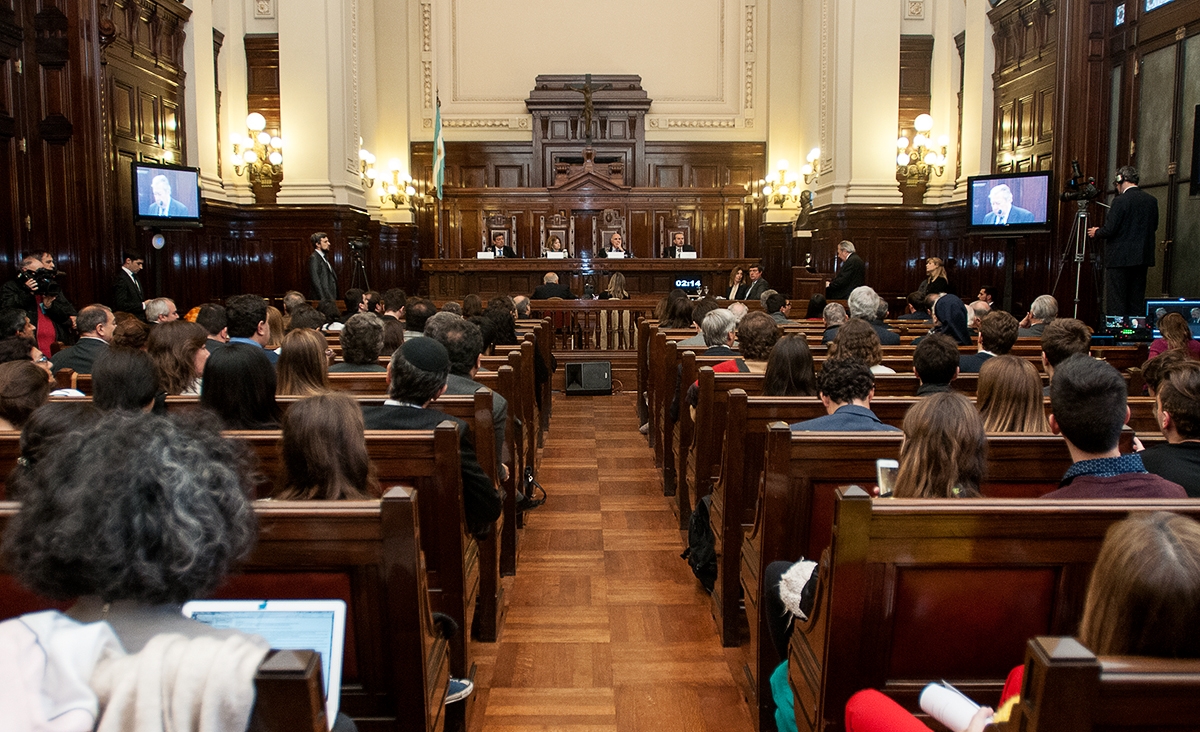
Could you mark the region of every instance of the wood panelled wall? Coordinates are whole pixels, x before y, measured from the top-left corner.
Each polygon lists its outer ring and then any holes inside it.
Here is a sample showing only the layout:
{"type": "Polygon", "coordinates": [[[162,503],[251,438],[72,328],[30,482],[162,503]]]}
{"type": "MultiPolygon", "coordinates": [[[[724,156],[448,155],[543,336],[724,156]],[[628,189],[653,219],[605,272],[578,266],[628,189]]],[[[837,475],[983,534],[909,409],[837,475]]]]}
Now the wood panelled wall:
{"type": "Polygon", "coordinates": [[[1054,127],[1058,49],[1058,26],[1054,3],[1030,2],[1007,2],[990,12],[994,31],[993,38],[996,59],[993,151],[995,173],[1050,170],[1054,160],[1052,147],[1054,127]]]}
{"type": "MultiPolygon", "coordinates": [[[[814,229],[811,245],[813,265],[819,272],[834,273],[837,243],[845,239],[853,242],[866,264],[866,283],[891,302],[893,315],[900,313],[899,304],[924,278],[924,258],[938,256],[946,262],[948,279],[965,302],[971,302],[983,284],[998,287],[1006,307],[1023,315],[1032,299],[1049,291],[1057,272],[1058,260],[1050,234],[1034,234],[1006,237],[972,234],[965,203],[942,206],[892,206],[842,205],[816,210],[810,220],[814,229]],[[1011,261],[1013,278],[1008,279],[1008,266],[1011,261]]],[[[792,264],[803,265],[805,240],[799,240],[792,264]]]]}

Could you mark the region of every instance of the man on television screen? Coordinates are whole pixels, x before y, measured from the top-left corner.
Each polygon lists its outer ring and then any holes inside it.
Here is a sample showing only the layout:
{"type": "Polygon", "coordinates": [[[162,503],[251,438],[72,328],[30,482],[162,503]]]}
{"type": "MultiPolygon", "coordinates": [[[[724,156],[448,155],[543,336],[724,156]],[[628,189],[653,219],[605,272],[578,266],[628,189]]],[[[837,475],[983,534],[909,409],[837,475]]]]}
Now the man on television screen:
{"type": "Polygon", "coordinates": [[[1035,218],[1032,212],[1023,208],[1013,205],[1013,193],[1007,184],[1000,184],[989,190],[989,200],[991,211],[985,216],[984,224],[991,225],[1024,224],[1035,223],[1035,218]]]}
{"type": "Polygon", "coordinates": [[[1090,227],[1087,232],[1089,237],[1106,240],[1104,251],[1104,262],[1107,284],[1107,301],[1106,314],[1128,316],[1143,313],[1148,268],[1155,265],[1156,234],[1158,223],[1158,203],[1155,197],[1138,188],[1139,177],[1137,169],[1131,166],[1118,167],[1115,183],[1118,194],[1106,216],[1103,227],[1090,227]]]}
{"type": "Polygon", "coordinates": [[[190,215],[186,205],[172,197],[171,184],[167,176],[160,174],[153,177],[151,181],[151,190],[154,198],[142,212],[143,215],[167,217],[185,217],[190,215]]]}

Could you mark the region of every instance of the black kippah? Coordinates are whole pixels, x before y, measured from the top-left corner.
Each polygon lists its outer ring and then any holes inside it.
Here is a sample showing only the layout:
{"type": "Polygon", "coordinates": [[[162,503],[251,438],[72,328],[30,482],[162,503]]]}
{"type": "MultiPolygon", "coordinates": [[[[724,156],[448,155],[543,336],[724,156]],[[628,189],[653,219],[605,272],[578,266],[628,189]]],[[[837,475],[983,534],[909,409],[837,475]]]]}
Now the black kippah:
{"type": "Polygon", "coordinates": [[[447,371],[450,367],[448,352],[442,344],[433,338],[425,337],[417,337],[405,340],[400,349],[404,359],[421,371],[433,373],[441,371],[447,371]]]}

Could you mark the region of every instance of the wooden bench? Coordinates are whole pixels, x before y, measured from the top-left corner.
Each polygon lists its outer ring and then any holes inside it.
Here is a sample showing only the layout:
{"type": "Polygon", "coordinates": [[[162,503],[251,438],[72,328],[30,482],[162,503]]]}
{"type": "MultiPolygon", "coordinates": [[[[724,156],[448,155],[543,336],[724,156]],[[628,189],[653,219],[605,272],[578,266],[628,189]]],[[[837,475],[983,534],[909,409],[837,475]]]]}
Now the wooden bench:
{"type": "MultiPolygon", "coordinates": [[[[739,573],[750,631],[750,674],[758,694],[760,718],[769,718],[769,673],[780,660],[767,638],[767,623],[761,607],[763,572],[772,561],[795,561],[801,557],[818,558],[831,542],[834,500],[838,487],[854,484],[873,486],[876,481],[876,459],[898,459],[902,437],[900,433],[840,433],[792,432],[781,422],[767,428],[763,478],[758,485],[757,504],[753,526],[742,538],[739,573]]],[[[1058,487],[1060,479],[1072,462],[1063,438],[1051,435],[989,434],[987,473],[982,490],[987,497],[1034,498],[1058,487]]],[[[742,527],[727,521],[724,527],[725,542],[735,541],[742,527]]],[[[1130,450],[1133,433],[1127,430],[1122,435],[1123,449],[1130,450]]],[[[719,561],[719,572],[726,564],[719,561]]]]}
{"type": "Polygon", "coordinates": [[[1071,637],[1036,637],[1027,642],[1024,682],[1020,701],[1004,729],[1032,732],[1079,732],[1130,730],[1147,732],[1195,729],[1200,718],[1200,661],[1193,659],[1164,659],[1140,657],[1097,657],[1071,637]]]}
{"type": "Polygon", "coordinates": [[[255,677],[255,701],[249,726],[249,732],[325,732],[329,729],[324,701],[324,691],[319,654],[310,650],[271,650],[260,664],[255,677]]]}
{"type": "Polygon", "coordinates": [[[928,682],[945,679],[976,700],[997,699],[1008,670],[1021,662],[1028,638],[1074,633],[1080,616],[1091,570],[1108,527],[1136,511],[1164,510],[1197,516],[1200,506],[1189,500],[1131,500],[1117,504],[1100,501],[871,499],[860,489],[837,490],[832,527],[832,541],[820,565],[812,615],[807,621],[796,621],[789,646],[788,677],[794,693],[797,727],[803,731],[842,729],[845,701],[861,688],[876,688],[915,712],[920,691],[928,682]]]}
{"type": "MultiPolygon", "coordinates": [[[[443,701],[449,677],[450,645],[436,634],[432,621],[430,593],[423,568],[416,494],[410,488],[392,487],[381,501],[259,501],[253,506],[259,522],[259,536],[251,555],[214,595],[234,599],[342,599],[348,604],[341,708],[364,731],[420,729],[435,732],[444,728],[443,701]]],[[[5,570],[0,577],[0,619],[49,608],[64,609],[72,603],[46,600],[22,589],[5,570]]],[[[275,683],[286,682],[297,673],[297,659],[277,656],[259,667],[275,683]]],[[[0,534],[19,509],[19,503],[0,503],[0,534]]],[[[289,725],[266,728],[283,730],[311,729],[296,725],[294,716],[289,725]]],[[[291,699],[292,713],[303,712],[291,699]]]]}

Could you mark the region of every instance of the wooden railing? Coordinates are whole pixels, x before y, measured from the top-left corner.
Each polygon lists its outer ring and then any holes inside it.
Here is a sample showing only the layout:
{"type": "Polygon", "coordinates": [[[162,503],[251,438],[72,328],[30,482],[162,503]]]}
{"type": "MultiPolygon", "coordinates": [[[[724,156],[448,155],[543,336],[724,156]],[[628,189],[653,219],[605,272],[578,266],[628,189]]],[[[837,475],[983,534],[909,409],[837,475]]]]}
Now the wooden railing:
{"type": "Polygon", "coordinates": [[[651,317],[658,300],[639,299],[633,300],[531,300],[531,310],[534,316],[550,319],[554,350],[637,350],[636,333],[637,322],[640,317],[651,317]]]}

